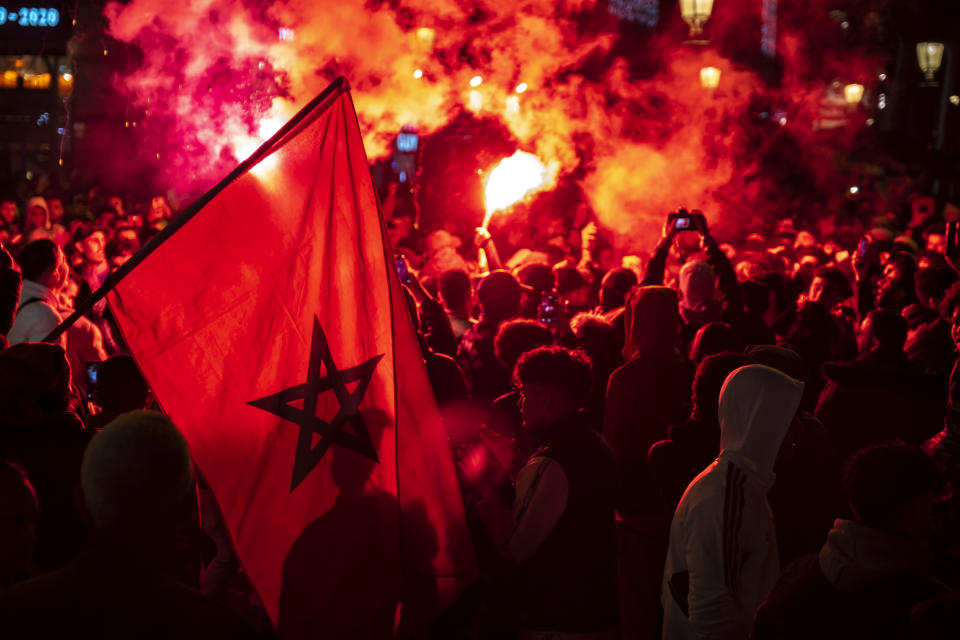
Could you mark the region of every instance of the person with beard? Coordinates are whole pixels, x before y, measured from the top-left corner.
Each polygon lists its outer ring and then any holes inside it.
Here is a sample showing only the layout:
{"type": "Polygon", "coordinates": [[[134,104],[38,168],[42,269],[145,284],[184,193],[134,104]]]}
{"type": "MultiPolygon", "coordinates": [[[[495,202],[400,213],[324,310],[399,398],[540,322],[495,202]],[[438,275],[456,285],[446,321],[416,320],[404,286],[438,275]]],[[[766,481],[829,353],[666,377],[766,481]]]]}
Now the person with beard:
{"type": "Polygon", "coordinates": [[[880,248],[877,242],[868,242],[868,237],[861,240],[862,250],[858,250],[853,264],[856,282],[856,302],[857,316],[861,321],[872,310],[876,308],[893,310],[899,313],[905,308],[917,302],[914,279],[917,271],[917,262],[914,256],[902,251],[892,253],[885,263],[880,267],[877,257],[880,248]]]}

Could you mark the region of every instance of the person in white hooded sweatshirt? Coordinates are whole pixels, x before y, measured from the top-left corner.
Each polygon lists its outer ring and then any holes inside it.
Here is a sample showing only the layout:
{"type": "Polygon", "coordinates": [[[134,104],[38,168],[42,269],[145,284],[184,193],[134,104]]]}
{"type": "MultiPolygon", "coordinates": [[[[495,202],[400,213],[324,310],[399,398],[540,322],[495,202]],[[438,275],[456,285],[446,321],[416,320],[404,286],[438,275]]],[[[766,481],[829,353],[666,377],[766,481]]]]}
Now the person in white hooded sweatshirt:
{"type": "Polygon", "coordinates": [[[778,450],[799,406],[804,384],[775,369],[758,364],[737,368],[726,379],[720,393],[719,416],[721,431],[720,456],[693,480],[682,497],[672,520],[662,590],[664,614],[663,639],[676,640],[715,638],[729,640],[748,638],[755,612],[778,578],[779,570],[775,527],[766,495],[774,483],[773,469],[778,450]]]}

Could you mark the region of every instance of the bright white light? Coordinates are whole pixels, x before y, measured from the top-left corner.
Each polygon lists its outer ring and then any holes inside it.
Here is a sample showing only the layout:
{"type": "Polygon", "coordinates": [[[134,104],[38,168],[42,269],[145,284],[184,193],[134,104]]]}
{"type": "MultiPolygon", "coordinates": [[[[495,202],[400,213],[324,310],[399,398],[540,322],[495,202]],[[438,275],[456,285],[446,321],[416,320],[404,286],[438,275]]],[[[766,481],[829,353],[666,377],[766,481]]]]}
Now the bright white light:
{"type": "Polygon", "coordinates": [[[880,73],[877,78],[881,81],[885,81],[887,77],[888,76],[884,73],[880,73]]]}
{"type": "Polygon", "coordinates": [[[420,79],[423,75],[423,71],[420,69],[416,69],[413,73],[413,77],[416,79],[420,79]]]}
{"type": "Polygon", "coordinates": [[[780,126],[785,126],[787,123],[787,118],[785,117],[781,117],[778,122],[779,122],[780,126]]]}
{"type": "Polygon", "coordinates": [[[950,95],[949,98],[950,103],[956,106],[960,104],[960,95],[950,95]]]}
{"type": "Polygon", "coordinates": [[[517,95],[507,96],[505,103],[505,109],[508,114],[515,114],[519,112],[519,99],[517,95]]]}
{"type": "Polygon", "coordinates": [[[278,31],[278,39],[282,41],[293,41],[295,35],[293,29],[282,27],[280,27],[278,31]]]}
{"type": "Polygon", "coordinates": [[[851,186],[849,189],[849,193],[852,194],[856,194],[859,192],[859,188],[856,186],[851,186]]]}
{"type": "Polygon", "coordinates": [[[73,75],[69,73],[64,73],[62,76],[63,80],[68,83],[73,81],[73,75]]]}
{"type": "Polygon", "coordinates": [[[516,86],[515,91],[517,94],[521,94],[525,92],[527,90],[528,86],[525,82],[521,82],[516,86]]]}
{"type": "Polygon", "coordinates": [[[504,159],[491,170],[487,178],[484,191],[487,216],[484,226],[489,222],[489,216],[495,211],[504,209],[543,187],[547,181],[548,173],[547,169],[535,155],[522,151],[518,151],[511,156],[504,159]]]}
{"type": "Polygon", "coordinates": [[[483,106],[483,96],[480,91],[474,90],[469,91],[468,108],[473,111],[479,111],[483,106]]]}
{"type": "Polygon", "coordinates": [[[482,77],[479,75],[477,75],[472,78],[471,79],[469,83],[471,87],[477,87],[481,85],[483,81],[482,77]]]}

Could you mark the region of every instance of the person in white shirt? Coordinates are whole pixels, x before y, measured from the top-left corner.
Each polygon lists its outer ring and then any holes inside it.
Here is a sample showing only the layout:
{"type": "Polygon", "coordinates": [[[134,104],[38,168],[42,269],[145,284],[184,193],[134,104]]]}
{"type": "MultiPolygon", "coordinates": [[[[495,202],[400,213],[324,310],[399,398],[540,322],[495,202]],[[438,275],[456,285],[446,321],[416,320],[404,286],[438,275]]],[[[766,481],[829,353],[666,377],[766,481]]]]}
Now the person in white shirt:
{"type": "MultiPolygon", "coordinates": [[[[60,324],[62,317],[58,311],[59,303],[57,295],[66,280],[69,269],[62,250],[50,239],[39,239],[28,243],[20,251],[17,256],[23,278],[23,283],[20,300],[14,322],[7,336],[10,345],[26,342],[41,342],[60,324]]],[[[65,348],[65,339],[62,335],[56,342],[65,348]]]]}

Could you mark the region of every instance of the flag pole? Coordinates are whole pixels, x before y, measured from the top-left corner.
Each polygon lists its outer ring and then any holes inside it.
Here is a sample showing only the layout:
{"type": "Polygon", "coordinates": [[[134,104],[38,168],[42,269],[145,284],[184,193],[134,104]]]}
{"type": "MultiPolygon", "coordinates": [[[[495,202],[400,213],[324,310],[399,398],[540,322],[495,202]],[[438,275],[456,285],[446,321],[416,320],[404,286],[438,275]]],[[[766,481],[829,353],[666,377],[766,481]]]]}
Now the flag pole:
{"type": "Polygon", "coordinates": [[[54,342],[83,315],[90,311],[96,303],[103,299],[116,285],[163,243],[191,219],[232,182],[248,171],[273,151],[275,146],[306,119],[308,115],[325,103],[329,102],[350,89],[349,82],[341,75],[305,106],[270,138],[217,184],[198,198],[167,226],[125,263],[107,277],[102,286],[85,299],[77,308],[50,333],[41,341],[46,342],[54,342]]]}

